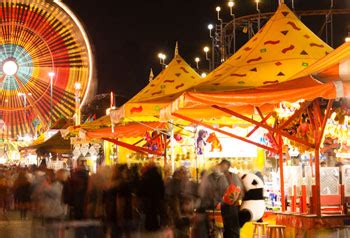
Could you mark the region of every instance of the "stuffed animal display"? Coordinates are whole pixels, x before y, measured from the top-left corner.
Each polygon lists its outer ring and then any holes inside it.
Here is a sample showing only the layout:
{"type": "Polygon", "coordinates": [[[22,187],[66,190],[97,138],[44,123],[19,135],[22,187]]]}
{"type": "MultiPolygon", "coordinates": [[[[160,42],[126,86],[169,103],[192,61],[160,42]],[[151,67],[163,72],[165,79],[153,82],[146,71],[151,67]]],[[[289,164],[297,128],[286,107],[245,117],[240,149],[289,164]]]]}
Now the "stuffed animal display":
{"type": "Polygon", "coordinates": [[[246,222],[252,221],[256,221],[260,220],[263,216],[266,208],[263,193],[264,195],[264,183],[261,178],[256,175],[252,173],[248,173],[244,174],[238,174],[244,186],[245,192],[242,204],[240,208],[239,217],[240,226],[242,227],[246,222]]]}
{"type": "Polygon", "coordinates": [[[206,142],[211,144],[211,152],[215,151],[216,150],[220,152],[222,152],[222,146],[220,142],[215,133],[216,132],[211,132],[213,133],[210,133],[206,141],[206,142]]]}
{"type": "Polygon", "coordinates": [[[207,137],[208,132],[204,130],[199,130],[198,135],[198,137],[196,142],[196,146],[197,154],[199,155],[203,155],[205,146],[206,146],[205,138],[207,137]]]}

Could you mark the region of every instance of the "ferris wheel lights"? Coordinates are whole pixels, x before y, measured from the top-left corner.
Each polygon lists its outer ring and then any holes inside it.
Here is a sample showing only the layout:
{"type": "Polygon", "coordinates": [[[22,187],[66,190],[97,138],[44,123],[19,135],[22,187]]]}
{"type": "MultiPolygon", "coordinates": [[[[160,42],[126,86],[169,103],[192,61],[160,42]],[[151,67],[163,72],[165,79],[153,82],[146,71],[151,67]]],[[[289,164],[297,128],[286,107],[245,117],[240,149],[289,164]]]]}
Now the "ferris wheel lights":
{"type": "Polygon", "coordinates": [[[235,4],[233,1],[229,1],[228,4],[228,5],[231,9],[235,4]]]}
{"type": "Polygon", "coordinates": [[[3,65],[3,72],[8,76],[12,76],[16,74],[18,70],[18,66],[16,62],[13,60],[7,60],[3,65]]]}
{"type": "Polygon", "coordinates": [[[79,82],[75,82],[74,87],[76,90],[80,90],[81,88],[81,83],[79,82]]]}

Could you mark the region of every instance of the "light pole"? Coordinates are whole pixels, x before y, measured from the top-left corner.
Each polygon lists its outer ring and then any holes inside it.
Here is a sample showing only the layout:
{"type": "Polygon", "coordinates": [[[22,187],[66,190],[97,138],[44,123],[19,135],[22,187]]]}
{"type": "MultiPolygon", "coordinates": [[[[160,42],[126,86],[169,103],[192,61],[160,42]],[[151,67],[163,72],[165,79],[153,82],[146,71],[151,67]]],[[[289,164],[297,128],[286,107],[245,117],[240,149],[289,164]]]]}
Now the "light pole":
{"type": "MultiPolygon", "coordinates": [[[[209,24],[208,27],[210,35],[211,41],[211,45],[212,43],[211,47],[212,51],[211,60],[212,64],[214,64],[214,37],[212,33],[213,28],[214,28],[213,24],[209,24]]],[[[211,68],[215,68],[210,65],[209,67],[209,71],[211,68]]]]}
{"type": "MultiPolygon", "coordinates": [[[[220,23],[220,30],[219,28],[220,36],[219,35],[220,42],[220,46],[221,58],[221,62],[224,62],[226,57],[225,54],[225,47],[223,35],[223,21],[220,17],[220,15],[221,7],[219,6],[216,7],[217,15],[217,19],[220,23]]],[[[214,69],[214,62],[212,62],[213,66],[214,69]]]]}
{"type": "Polygon", "coordinates": [[[48,74],[50,78],[50,124],[49,124],[50,126],[50,128],[53,120],[52,116],[53,118],[53,79],[55,75],[55,73],[53,72],[49,72],[48,74]]]}
{"type": "Polygon", "coordinates": [[[195,58],[196,66],[197,70],[199,70],[199,66],[200,58],[198,57],[195,58]]]}
{"type": "Polygon", "coordinates": [[[24,103],[24,112],[25,116],[24,119],[26,123],[27,120],[27,115],[26,111],[27,103],[27,96],[32,96],[32,95],[31,93],[27,93],[29,94],[19,92],[18,95],[19,97],[23,97],[24,103]]]}
{"type": "Polygon", "coordinates": [[[165,62],[166,56],[166,55],[162,53],[160,53],[159,52],[158,57],[160,61],[160,63],[164,69],[166,66],[165,62]]]}
{"type": "Polygon", "coordinates": [[[207,62],[208,60],[209,66],[209,71],[211,71],[211,61],[209,57],[208,56],[209,48],[210,47],[206,46],[203,48],[203,52],[204,50],[206,57],[207,62]]]}
{"type": "Polygon", "coordinates": [[[230,9],[230,15],[231,15],[233,19],[232,23],[233,21],[233,53],[237,52],[236,51],[236,29],[235,18],[235,14],[233,12],[233,8],[235,4],[233,1],[230,1],[229,0],[228,5],[230,9]]]}
{"type": "Polygon", "coordinates": [[[255,0],[256,4],[256,9],[258,13],[258,31],[259,31],[261,26],[260,25],[261,12],[259,6],[260,0],[255,0]]]}
{"type": "Polygon", "coordinates": [[[81,83],[79,82],[75,82],[74,86],[75,90],[75,103],[76,103],[75,107],[76,115],[75,120],[75,124],[76,126],[80,125],[81,121],[81,117],[80,104],[80,99],[81,83]]]}

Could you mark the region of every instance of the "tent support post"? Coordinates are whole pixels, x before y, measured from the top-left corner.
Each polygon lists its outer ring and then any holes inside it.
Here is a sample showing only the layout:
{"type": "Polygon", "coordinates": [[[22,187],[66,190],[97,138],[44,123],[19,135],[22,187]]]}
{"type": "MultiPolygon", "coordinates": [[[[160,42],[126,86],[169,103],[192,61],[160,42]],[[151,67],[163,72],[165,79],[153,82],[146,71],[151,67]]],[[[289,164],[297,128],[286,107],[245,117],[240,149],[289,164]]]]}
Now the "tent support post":
{"type": "Polygon", "coordinates": [[[199,125],[203,126],[217,132],[234,138],[254,145],[269,151],[276,153],[278,153],[278,150],[274,148],[263,145],[245,138],[228,132],[220,129],[219,128],[215,128],[212,126],[202,122],[177,113],[173,113],[172,115],[176,117],[193,123],[199,125]]]}
{"type": "MultiPolygon", "coordinates": [[[[265,117],[264,118],[262,114],[260,115],[262,119],[263,120],[259,123],[265,123],[272,115],[272,113],[270,113],[265,117]]],[[[259,127],[257,124],[246,136],[246,137],[250,137],[259,127]]]]}
{"type": "Polygon", "coordinates": [[[280,135],[278,135],[279,145],[279,158],[280,176],[280,183],[281,201],[281,206],[282,212],[285,212],[286,210],[285,196],[284,185],[284,176],[283,159],[283,143],[282,136],[280,135]]]}
{"type": "Polygon", "coordinates": [[[324,116],[322,122],[321,128],[316,128],[315,133],[315,142],[316,140],[315,147],[315,173],[316,193],[315,195],[316,199],[316,205],[315,203],[316,210],[316,214],[317,216],[321,216],[321,202],[320,195],[321,197],[320,190],[320,163],[319,159],[320,153],[320,146],[323,136],[326,124],[331,112],[332,107],[334,100],[332,99],[328,101],[327,108],[324,116]]]}

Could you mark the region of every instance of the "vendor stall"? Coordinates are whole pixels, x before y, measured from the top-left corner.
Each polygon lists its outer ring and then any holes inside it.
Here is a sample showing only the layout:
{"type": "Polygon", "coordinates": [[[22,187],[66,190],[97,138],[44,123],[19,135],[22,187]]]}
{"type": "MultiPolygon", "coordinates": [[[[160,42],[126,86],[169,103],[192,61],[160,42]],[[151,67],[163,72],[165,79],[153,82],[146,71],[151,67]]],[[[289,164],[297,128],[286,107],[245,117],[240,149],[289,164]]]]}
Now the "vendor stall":
{"type": "MultiPolygon", "coordinates": [[[[336,100],[342,97],[345,101],[350,94],[349,73],[349,62],[348,43],[333,52],[331,48],[319,39],[308,29],[300,21],[288,8],[285,4],[281,3],[280,7],[264,28],[234,55],[210,74],[205,82],[197,86],[190,92],[186,92],[160,112],[163,121],[171,120],[175,117],[207,128],[211,130],[251,144],[266,150],[277,156],[280,188],[278,196],[281,204],[281,215],[286,214],[287,210],[293,214],[312,214],[315,224],[335,225],[322,215],[327,212],[327,206],[338,206],[340,210],[340,216],[344,216],[342,186],[334,188],[334,184],[339,184],[337,170],[332,168],[320,170],[320,151],[324,133],[328,120],[337,109],[339,104],[336,100]],[[212,123],[208,123],[208,119],[222,118],[224,115],[229,120],[233,117],[238,118],[255,126],[253,130],[243,136],[216,126],[212,123]],[[309,167],[302,170],[296,165],[289,167],[289,174],[298,175],[288,186],[288,194],[285,186],[286,178],[284,172],[286,161],[291,160],[288,147],[297,149],[302,153],[309,151],[309,167]],[[251,137],[260,127],[267,131],[267,140],[256,142],[251,137]],[[332,181],[332,183],[321,185],[321,176],[327,176],[326,181],[332,181]],[[309,190],[303,180],[310,184],[309,190]],[[322,194],[321,187],[324,191],[329,194],[322,194]],[[253,89],[243,89],[247,87],[253,89]]],[[[298,216],[294,216],[299,222],[289,222],[288,224],[303,224],[298,216]]],[[[338,214],[338,225],[344,224],[344,219],[340,219],[338,214]]],[[[279,223],[284,219],[278,219],[279,223]]]]}

